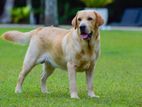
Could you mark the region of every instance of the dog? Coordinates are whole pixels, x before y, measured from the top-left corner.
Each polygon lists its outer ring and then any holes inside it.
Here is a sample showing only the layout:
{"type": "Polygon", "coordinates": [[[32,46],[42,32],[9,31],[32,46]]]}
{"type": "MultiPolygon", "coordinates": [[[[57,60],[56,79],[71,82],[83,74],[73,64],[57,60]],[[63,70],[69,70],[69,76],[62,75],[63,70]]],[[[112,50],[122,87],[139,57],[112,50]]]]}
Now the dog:
{"type": "Polygon", "coordinates": [[[79,98],[77,91],[76,82],[76,72],[83,72],[83,70],[86,74],[87,86],[88,92],[88,96],[93,97],[99,97],[94,93],[93,88],[93,71],[97,60],[100,53],[100,37],[99,28],[102,24],[103,26],[104,21],[100,14],[94,11],[90,10],[80,10],[73,19],[72,22],[72,28],[68,30],[51,26],[49,27],[44,27],[38,28],[29,32],[21,33],[23,32],[15,31],[9,31],[3,34],[2,38],[6,40],[21,44],[29,44],[29,46],[25,56],[22,69],[19,75],[18,81],[15,90],[16,93],[21,93],[22,91],[22,85],[24,80],[26,76],[32,69],[34,67],[38,64],[43,64],[43,70],[41,78],[41,89],[42,93],[46,93],[47,92],[46,83],[47,78],[53,73],[55,68],[67,69],[68,73],[69,82],[70,94],[71,98],[79,98]]]}

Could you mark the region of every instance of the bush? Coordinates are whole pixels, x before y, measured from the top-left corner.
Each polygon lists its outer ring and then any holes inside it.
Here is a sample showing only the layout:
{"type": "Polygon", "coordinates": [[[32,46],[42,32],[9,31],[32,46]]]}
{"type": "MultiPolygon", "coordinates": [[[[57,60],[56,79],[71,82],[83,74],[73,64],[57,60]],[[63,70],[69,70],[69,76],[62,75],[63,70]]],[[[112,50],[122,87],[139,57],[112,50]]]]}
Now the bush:
{"type": "Polygon", "coordinates": [[[103,7],[113,2],[113,0],[80,0],[88,7],[103,7]]]}
{"type": "Polygon", "coordinates": [[[58,12],[59,24],[71,24],[71,21],[72,19],[75,15],[77,11],[82,9],[86,6],[79,0],[58,0],[58,12]]]}
{"type": "Polygon", "coordinates": [[[17,7],[13,8],[11,12],[12,16],[12,22],[15,23],[25,23],[29,22],[29,20],[30,8],[27,6],[23,7],[17,7]]]}

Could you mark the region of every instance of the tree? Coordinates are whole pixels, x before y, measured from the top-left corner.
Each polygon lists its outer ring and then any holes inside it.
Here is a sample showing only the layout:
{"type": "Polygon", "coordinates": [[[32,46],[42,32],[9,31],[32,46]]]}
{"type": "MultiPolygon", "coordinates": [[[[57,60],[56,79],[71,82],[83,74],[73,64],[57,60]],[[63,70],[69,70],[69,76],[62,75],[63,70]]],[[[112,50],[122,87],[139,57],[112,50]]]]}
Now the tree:
{"type": "Polygon", "coordinates": [[[57,0],[45,0],[45,25],[58,25],[58,20],[57,7],[57,0]]]}

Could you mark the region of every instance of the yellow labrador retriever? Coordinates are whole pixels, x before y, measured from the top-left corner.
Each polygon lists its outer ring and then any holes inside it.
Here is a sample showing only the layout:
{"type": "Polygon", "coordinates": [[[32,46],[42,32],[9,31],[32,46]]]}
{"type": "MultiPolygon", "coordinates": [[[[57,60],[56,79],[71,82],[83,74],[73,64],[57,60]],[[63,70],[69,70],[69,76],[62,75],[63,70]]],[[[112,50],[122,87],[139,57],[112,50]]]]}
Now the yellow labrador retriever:
{"type": "Polygon", "coordinates": [[[88,96],[93,97],[97,97],[93,91],[93,70],[96,63],[97,58],[98,58],[100,47],[100,43],[99,26],[101,26],[104,22],[102,18],[99,14],[94,11],[88,10],[83,10],[78,12],[72,21],[73,28],[69,30],[53,27],[48,27],[38,28],[29,32],[24,33],[17,31],[11,31],[4,33],[2,37],[6,40],[7,40],[22,44],[29,44],[29,46],[26,54],[21,72],[20,71],[18,82],[15,91],[17,93],[21,93],[22,89],[22,85],[26,75],[30,72],[35,65],[39,64],[43,64],[43,72],[41,78],[41,90],[44,94],[45,93],[47,92],[46,85],[46,81],[49,76],[53,73],[54,69],[58,67],[59,68],[66,69],[68,70],[68,74],[70,90],[70,94],[71,98],[79,98],[78,96],[76,84],[76,72],[81,71],[85,71],[87,80],[88,94],[88,96]]]}

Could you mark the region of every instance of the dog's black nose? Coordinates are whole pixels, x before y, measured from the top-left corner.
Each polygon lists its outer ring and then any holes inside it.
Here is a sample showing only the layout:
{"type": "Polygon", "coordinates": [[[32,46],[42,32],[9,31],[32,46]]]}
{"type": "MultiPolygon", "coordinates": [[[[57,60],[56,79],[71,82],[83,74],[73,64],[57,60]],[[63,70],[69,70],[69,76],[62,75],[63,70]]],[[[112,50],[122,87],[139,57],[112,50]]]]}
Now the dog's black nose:
{"type": "Polygon", "coordinates": [[[80,28],[81,31],[85,31],[86,27],[85,25],[81,25],[80,28]]]}

